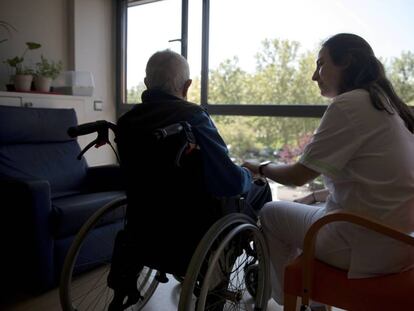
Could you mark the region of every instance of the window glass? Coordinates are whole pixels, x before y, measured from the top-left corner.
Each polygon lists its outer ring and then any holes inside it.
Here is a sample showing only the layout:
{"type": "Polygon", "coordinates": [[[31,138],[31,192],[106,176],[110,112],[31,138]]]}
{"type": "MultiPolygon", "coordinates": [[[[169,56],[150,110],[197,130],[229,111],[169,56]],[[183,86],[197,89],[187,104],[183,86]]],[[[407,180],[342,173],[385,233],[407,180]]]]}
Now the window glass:
{"type": "MultiPolygon", "coordinates": [[[[271,117],[248,117],[226,116],[211,116],[216,125],[221,135],[228,146],[230,155],[235,163],[240,164],[247,159],[255,159],[259,161],[270,160],[276,163],[285,164],[291,164],[296,162],[299,158],[305,146],[310,140],[320,121],[319,119],[311,118],[293,118],[271,117]]],[[[323,187],[322,181],[318,179],[302,187],[289,187],[271,183],[274,199],[292,200],[303,195],[310,190],[318,189],[323,187]]]]}
{"type": "Polygon", "coordinates": [[[387,72],[398,92],[407,103],[414,102],[414,38],[410,32],[413,27],[414,2],[410,0],[382,1],[372,0],[361,1],[357,0],[316,0],[312,1],[302,0],[257,0],[253,1],[227,0],[210,0],[209,91],[208,104],[319,104],[328,102],[319,95],[318,87],[311,79],[314,68],[315,59],[320,43],[331,35],[342,32],[356,33],[366,39],[386,65],[387,72]]]}
{"type": "Polygon", "coordinates": [[[202,0],[190,0],[188,10],[189,11],[188,18],[188,53],[187,58],[189,63],[190,69],[190,76],[193,80],[191,88],[189,90],[188,96],[188,100],[196,103],[200,103],[200,94],[201,58],[201,46],[202,42],[201,38],[202,28],[202,0]]]}
{"type": "Polygon", "coordinates": [[[181,53],[181,41],[170,41],[181,38],[181,0],[169,0],[167,1],[161,1],[140,5],[135,5],[128,8],[127,23],[127,103],[137,103],[141,102],[141,94],[145,87],[144,83],[145,71],[145,67],[148,59],[154,52],[168,48],[178,53],[181,53]]]}

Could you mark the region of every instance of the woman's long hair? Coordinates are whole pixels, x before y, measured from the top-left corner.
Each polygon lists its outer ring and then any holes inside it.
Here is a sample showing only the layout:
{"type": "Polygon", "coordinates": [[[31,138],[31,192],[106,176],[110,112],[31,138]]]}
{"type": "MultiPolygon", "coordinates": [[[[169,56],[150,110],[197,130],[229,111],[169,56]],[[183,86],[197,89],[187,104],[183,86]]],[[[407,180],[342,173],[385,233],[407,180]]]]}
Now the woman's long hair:
{"type": "Polygon", "coordinates": [[[384,67],[381,62],[377,59],[370,45],[362,38],[354,34],[341,33],[331,37],[324,42],[321,47],[327,48],[334,65],[347,65],[343,72],[343,79],[341,92],[345,92],[360,88],[368,91],[375,109],[384,110],[388,113],[393,115],[396,110],[410,132],[414,133],[414,117],[411,113],[409,108],[396,93],[391,83],[386,77],[384,67]]]}

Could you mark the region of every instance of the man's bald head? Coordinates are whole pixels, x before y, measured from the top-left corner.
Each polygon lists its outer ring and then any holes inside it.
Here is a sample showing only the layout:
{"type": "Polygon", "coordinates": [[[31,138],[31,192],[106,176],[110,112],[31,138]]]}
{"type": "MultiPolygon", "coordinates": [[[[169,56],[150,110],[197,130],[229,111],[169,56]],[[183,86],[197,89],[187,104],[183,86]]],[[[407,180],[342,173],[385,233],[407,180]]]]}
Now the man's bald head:
{"type": "Polygon", "coordinates": [[[158,90],[180,97],[185,98],[187,93],[188,88],[191,83],[188,62],[184,57],[177,53],[170,50],[165,50],[154,53],[147,62],[145,83],[148,90],[158,90]]]}

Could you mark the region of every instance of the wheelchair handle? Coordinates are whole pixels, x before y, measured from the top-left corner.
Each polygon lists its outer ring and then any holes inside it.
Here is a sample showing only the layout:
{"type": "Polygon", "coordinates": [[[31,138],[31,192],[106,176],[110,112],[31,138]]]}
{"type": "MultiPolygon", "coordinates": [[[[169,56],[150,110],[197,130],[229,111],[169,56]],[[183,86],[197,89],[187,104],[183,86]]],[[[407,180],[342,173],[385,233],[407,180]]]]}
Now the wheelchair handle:
{"type": "Polygon", "coordinates": [[[116,137],[117,131],[117,126],[110,122],[103,120],[98,120],[98,121],[86,123],[77,126],[71,127],[68,129],[67,133],[70,137],[74,138],[80,136],[85,135],[96,132],[98,135],[95,140],[89,143],[80,153],[77,157],[79,161],[87,150],[88,151],[93,145],[97,148],[105,144],[109,144],[113,150],[119,162],[118,155],[115,150],[112,146],[109,140],[109,128],[113,131],[116,137]]]}
{"type": "Polygon", "coordinates": [[[91,133],[98,132],[98,133],[106,130],[110,127],[113,131],[117,127],[113,124],[104,120],[98,120],[98,121],[87,123],[72,127],[69,128],[67,132],[70,137],[74,138],[79,136],[86,135],[91,133]]]}
{"type": "Polygon", "coordinates": [[[155,130],[154,131],[153,133],[157,140],[158,139],[163,139],[171,135],[177,134],[183,130],[183,125],[179,123],[175,123],[175,124],[170,125],[163,128],[159,128],[155,130]]]}

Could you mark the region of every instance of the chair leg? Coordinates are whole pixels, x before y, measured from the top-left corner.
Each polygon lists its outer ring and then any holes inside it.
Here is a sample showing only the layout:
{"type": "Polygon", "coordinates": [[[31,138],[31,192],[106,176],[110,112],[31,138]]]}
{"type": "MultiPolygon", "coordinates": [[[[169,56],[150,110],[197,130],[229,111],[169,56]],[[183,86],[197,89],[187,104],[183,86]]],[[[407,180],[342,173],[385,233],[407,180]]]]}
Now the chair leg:
{"type": "Polygon", "coordinates": [[[297,296],[293,295],[285,294],[284,297],[284,311],[296,311],[297,300],[297,296]]]}

